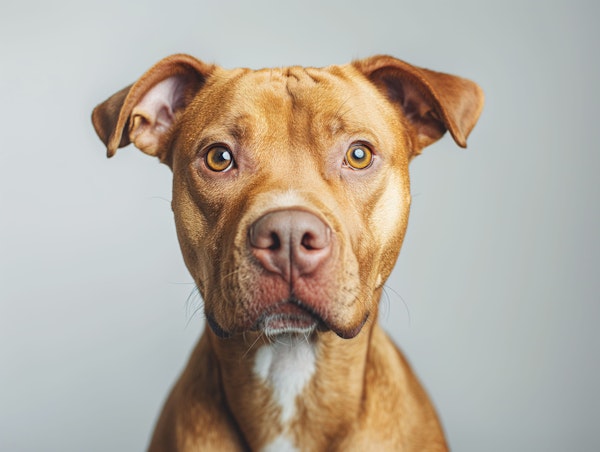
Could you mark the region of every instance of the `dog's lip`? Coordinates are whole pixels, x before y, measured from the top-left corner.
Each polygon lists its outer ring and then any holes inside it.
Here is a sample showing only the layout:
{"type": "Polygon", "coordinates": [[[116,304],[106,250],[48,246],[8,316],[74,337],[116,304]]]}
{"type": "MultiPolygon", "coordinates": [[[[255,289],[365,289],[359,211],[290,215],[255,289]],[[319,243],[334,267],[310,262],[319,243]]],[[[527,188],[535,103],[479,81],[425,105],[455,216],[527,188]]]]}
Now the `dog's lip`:
{"type": "Polygon", "coordinates": [[[281,324],[281,328],[276,328],[277,331],[286,332],[313,332],[316,328],[320,331],[332,331],[342,339],[351,339],[358,335],[369,318],[369,312],[367,312],[362,320],[358,325],[351,329],[338,328],[330,322],[323,316],[316,312],[297,298],[291,296],[291,298],[266,310],[259,318],[255,325],[254,330],[260,330],[264,331],[268,334],[272,327],[281,324]]]}
{"type": "Polygon", "coordinates": [[[263,331],[268,335],[273,335],[287,333],[303,333],[308,334],[315,330],[318,325],[323,324],[323,320],[300,304],[295,300],[287,300],[268,309],[259,316],[252,329],[256,331],[263,331]]]}
{"type": "Polygon", "coordinates": [[[333,324],[296,298],[292,297],[270,307],[263,312],[250,327],[241,329],[227,330],[222,327],[211,313],[205,312],[208,325],[218,338],[225,339],[230,338],[236,334],[246,331],[264,332],[269,335],[274,335],[287,333],[310,334],[317,330],[322,332],[331,331],[343,339],[351,339],[358,335],[370,317],[369,312],[367,312],[361,322],[352,329],[348,329],[337,327],[333,324]]]}

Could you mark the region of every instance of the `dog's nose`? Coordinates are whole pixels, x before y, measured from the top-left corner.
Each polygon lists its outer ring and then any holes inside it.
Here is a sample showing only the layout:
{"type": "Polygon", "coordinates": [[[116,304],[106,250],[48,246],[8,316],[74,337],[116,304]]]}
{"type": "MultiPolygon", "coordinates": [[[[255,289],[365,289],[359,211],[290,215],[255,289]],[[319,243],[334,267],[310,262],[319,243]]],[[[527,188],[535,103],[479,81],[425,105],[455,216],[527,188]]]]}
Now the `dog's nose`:
{"type": "Polygon", "coordinates": [[[291,282],[299,277],[311,274],[331,255],[332,249],[331,230],[323,221],[313,214],[300,210],[281,210],[266,214],[257,220],[251,227],[249,233],[249,241],[253,254],[264,268],[270,272],[280,274],[286,281],[291,282]]]}

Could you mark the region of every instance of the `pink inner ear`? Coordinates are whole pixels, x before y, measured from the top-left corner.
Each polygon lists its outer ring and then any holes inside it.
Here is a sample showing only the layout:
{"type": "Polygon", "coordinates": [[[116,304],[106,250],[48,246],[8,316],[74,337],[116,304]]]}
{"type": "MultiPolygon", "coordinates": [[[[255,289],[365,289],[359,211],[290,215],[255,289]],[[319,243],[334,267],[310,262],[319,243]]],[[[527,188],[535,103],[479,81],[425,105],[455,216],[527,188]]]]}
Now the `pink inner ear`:
{"type": "Polygon", "coordinates": [[[182,91],[182,82],[180,77],[176,76],[172,76],[158,83],[146,93],[142,99],[133,109],[131,115],[129,135],[131,141],[137,148],[150,155],[157,155],[161,138],[168,130],[173,123],[174,119],[174,113],[181,101],[182,91]]]}

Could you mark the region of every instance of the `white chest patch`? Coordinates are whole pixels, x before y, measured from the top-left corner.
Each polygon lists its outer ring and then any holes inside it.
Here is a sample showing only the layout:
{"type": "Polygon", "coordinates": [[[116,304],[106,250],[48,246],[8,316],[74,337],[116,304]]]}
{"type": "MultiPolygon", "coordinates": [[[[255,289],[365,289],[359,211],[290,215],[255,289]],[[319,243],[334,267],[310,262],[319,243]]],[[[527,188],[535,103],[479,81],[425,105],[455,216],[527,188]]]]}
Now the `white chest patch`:
{"type": "Polygon", "coordinates": [[[278,437],[263,450],[267,451],[275,450],[282,451],[295,451],[294,445],[285,437],[285,432],[296,411],[296,400],[298,396],[309,382],[315,372],[315,348],[306,338],[295,335],[283,335],[276,338],[274,343],[262,346],[256,353],[253,370],[255,375],[260,378],[263,383],[272,389],[273,400],[281,408],[281,415],[280,419],[284,434],[278,437]]]}
{"type": "Polygon", "coordinates": [[[298,449],[292,444],[290,440],[283,435],[280,435],[273,441],[264,448],[263,447],[262,452],[298,452],[298,449]]]}

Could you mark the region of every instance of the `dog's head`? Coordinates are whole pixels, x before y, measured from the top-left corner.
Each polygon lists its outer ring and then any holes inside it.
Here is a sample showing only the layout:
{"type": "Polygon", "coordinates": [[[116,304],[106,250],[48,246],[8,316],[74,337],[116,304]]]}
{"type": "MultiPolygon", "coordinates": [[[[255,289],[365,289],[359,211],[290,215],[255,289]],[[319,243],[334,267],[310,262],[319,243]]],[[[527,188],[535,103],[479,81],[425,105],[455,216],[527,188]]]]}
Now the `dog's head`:
{"type": "Polygon", "coordinates": [[[406,230],[410,201],[408,162],[448,130],[458,145],[464,146],[483,106],[483,95],[477,84],[461,78],[420,68],[390,57],[378,56],[345,65],[319,69],[296,67],[253,71],[246,69],[225,70],[184,55],[175,55],[159,62],[134,83],[95,108],[92,121],[110,156],[131,142],[143,152],[157,157],[174,171],[172,206],[183,256],[205,302],[205,313],[213,332],[222,337],[250,331],[263,331],[269,334],[331,330],[345,339],[355,336],[376,310],[381,287],[394,266],[406,230]]]}

